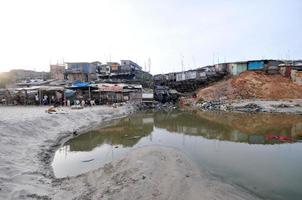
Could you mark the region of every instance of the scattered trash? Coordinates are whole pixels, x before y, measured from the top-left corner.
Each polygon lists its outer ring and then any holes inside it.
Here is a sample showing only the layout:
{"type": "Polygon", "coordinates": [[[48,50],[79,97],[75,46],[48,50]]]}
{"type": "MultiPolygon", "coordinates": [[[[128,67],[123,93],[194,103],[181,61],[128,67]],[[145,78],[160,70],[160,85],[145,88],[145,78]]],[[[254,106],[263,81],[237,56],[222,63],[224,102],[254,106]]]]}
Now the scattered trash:
{"type": "Polygon", "coordinates": [[[72,104],[71,109],[83,109],[84,107],[80,105],[73,105],[72,104]]]}
{"type": "Polygon", "coordinates": [[[141,136],[135,136],[127,139],[129,139],[129,140],[141,138],[141,136]]]}
{"type": "Polygon", "coordinates": [[[270,141],[274,141],[277,140],[283,142],[293,141],[294,139],[292,137],[288,136],[283,136],[271,135],[267,135],[266,138],[266,140],[270,141]]]}
{"type": "Polygon", "coordinates": [[[243,106],[233,108],[237,111],[252,112],[260,112],[262,110],[262,106],[261,108],[258,104],[252,103],[250,103],[243,106]]]}
{"type": "Polygon", "coordinates": [[[89,160],[85,160],[81,162],[90,162],[94,160],[95,159],[91,159],[89,160]]]}

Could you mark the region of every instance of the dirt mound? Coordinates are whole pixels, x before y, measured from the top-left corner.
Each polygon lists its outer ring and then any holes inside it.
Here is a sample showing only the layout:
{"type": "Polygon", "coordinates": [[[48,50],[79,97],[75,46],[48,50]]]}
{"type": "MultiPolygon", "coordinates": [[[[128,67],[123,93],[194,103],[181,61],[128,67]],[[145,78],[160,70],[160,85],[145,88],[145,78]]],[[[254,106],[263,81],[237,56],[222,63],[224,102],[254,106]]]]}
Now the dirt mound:
{"type": "Polygon", "coordinates": [[[286,78],[280,75],[268,75],[263,72],[244,71],[239,75],[226,80],[221,81],[211,86],[199,90],[196,96],[200,99],[208,100],[227,99],[233,100],[236,99],[264,99],[268,100],[289,99],[302,99],[302,86],[292,82],[289,78],[286,78]]]}

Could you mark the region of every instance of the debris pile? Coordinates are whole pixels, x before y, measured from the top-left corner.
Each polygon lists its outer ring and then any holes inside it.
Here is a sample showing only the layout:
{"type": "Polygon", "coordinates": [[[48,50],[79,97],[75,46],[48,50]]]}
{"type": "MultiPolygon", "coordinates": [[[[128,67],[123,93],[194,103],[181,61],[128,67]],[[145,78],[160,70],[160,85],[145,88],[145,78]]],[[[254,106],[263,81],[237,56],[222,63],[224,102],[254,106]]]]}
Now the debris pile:
{"type": "Polygon", "coordinates": [[[235,107],[234,110],[238,111],[247,112],[260,112],[262,109],[262,107],[257,104],[253,103],[248,103],[250,104],[247,104],[243,106],[239,107],[235,107]]]}
{"type": "Polygon", "coordinates": [[[215,100],[211,101],[209,101],[201,103],[198,103],[197,106],[198,107],[203,110],[222,110],[226,111],[228,109],[226,105],[223,104],[223,102],[215,100]]]}

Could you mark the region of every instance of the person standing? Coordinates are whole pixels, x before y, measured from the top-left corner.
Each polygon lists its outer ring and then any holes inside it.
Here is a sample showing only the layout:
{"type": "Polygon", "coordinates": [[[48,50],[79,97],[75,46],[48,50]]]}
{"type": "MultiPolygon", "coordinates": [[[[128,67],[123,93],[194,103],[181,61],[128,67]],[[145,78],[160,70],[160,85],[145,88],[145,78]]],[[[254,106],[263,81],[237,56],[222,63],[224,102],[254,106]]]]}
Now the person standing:
{"type": "Polygon", "coordinates": [[[43,100],[43,104],[46,105],[48,104],[48,96],[46,95],[44,95],[43,100]]]}
{"type": "Polygon", "coordinates": [[[35,99],[36,105],[39,105],[40,101],[39,103],[39,97],[37,93],[35,96],[35,99]]]}
{"type": "Polygon", "coordinates": [[[51,96],[51,104],[55,103],[56,101],[55,97],[53,96],[51,96]]]}

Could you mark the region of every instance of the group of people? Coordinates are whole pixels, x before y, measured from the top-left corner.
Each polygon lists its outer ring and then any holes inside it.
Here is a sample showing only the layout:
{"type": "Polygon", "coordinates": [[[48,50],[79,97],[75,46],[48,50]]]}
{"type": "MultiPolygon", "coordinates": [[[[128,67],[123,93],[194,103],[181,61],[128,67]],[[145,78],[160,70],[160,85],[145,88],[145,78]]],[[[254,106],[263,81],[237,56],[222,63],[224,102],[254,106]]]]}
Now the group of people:
{"type": "MultiPolygon", "coordinates": [[[[91,99],[86,100],[82,99],[84,100],[78,100],[78,99],[74,101],[73,104],[74,105],[83,106],[81,107],[89,106],[93,106],[97,105],[95,100],[91,100],[91,99]]],[[[71,101],[69,100],[68,99],[66,104],[69,108],[71,105],[71,101]]]]}
{"type": "Polygon", "coordinates": [[[36,105],[40,105],[42,102],[42,105],[49,105],[59,103],[57,98],[55,96],[51,96],[49,99],[49,96],[45,95],[42,97],[41,102],[39,97],[38,94],[37,95],[36,93],[35,98],[36,105]]]}

